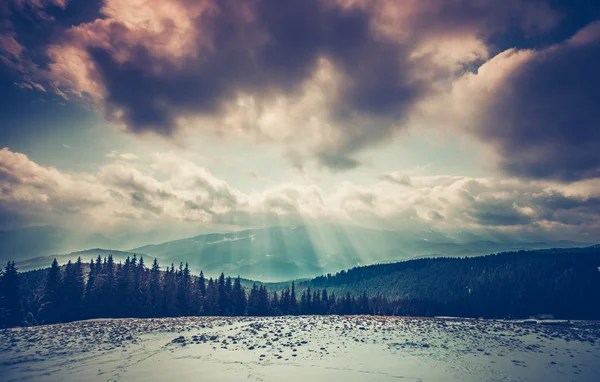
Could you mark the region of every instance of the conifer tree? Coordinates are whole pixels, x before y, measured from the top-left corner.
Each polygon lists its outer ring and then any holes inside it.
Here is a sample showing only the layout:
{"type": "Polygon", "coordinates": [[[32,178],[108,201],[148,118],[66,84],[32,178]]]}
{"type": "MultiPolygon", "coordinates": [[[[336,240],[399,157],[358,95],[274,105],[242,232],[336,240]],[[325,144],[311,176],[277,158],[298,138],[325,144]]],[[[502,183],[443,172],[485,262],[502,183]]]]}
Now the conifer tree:
{"type": "Polygon", "coordinates": [[[204,311],[206,315],[218,315],[218,291],[217,286],[211,276],[208,282],[206,290],[206,294],[204,300],[204,311]]]}
{"type": "Polygon", "coordinates": [[[101,296],[99,300],[102,312],[110,317],[118,317],[118,311],[116,305],[115,307],[116,283],[117,281],[116,276],[117,270],[112,256],[110,253],[107,259],[105,257],[105,264],[103,264],[103,272],[105,275],[105,281],[102,285],[101,292],[100,290],[101,296]]]}
{"type": "Polygon", "coordinates": [[[258,294],[259,294],[257,285],[254,283],[252,288],[250,291],[248,298],[247,307],[249,316],[255,316],[259,315],[259,309],[258,298],[259,300],[258,294]]]}
{"type": "Polygon", "coordinates": [[[199,277],[198,287],[202,298],[205,296],[206,292],[206,281],[203,273],[201,270],[199,277]]]}
{"type": "Polygon", "coordinates": [[[19,279],[17,269],[14,262],[9,261],[6,266],[0,278],[0,300],[2,300],[2,315],[0,318],[0,326],[8,326],[8,327],[20,325],[23,318],[21,307],[20,293],[19,288],[19,279]]]}
{"type": "Polygon", "coordinates": [[[180,272],[178,290],[178,306],[179,314],[184,316],[189,315],[190,311],[189,306],[190,290],[191,282],[191,276],[189,271],[188,262],[183,269],[181,264],[180,267],[180,272]]]}
{"type": "Polygon", "coordinates": [[[229,316],[234,314],[233,313],[233,308],[232,291],[233,287],[232,286],[232,282],[231,277],[227,276],[225,280],[225,296],[226,294],[225,302],[227,307],[226,312],[225,314],[229,316]]]}
{"type": "Polygon", "coordinates": [[[142,256],[140,257],[136,271],[135,283],[136,287],[137,299],[137,308],[138,312],[137,316],[146,317],[150,316],[150,295],[148,273],[148,269],[146,268],[144,260],[142,256]]]}
{"type": "Polygon", "coordinates": [[[218,303],[217,311],[217,315],[227,315],[227,301],[228,299],[225,286],[225,277],[222,272],[217,281],[218,303]]]}
{"type": "Polygon", "coordinates": [[[270,304],[268,292],[265,286],[264,285],[259,288],[258,299],[257,305],[258,305],[257,311],[259,316],[265,316],[270,314],[270,304]]]}
{"type": "Polygon", "coordinates": [[[55,257],[47,275],[43,300],[42,304],[38,313],[38,321],[45,324],[48,324],[60,322],[61,318],[60,315],[61,297],[60,295],[62,287],[62,277],[60,268],[55,257]]]}
{"type": "Polygon", "coordinates": [[[236,316],[241,316],[245,314],[246,310],[247,301],[246,300],[246,295],[244,290],[241,285],[241,280],[239,276],[236,278],[232,288],[233,313],[236,316]]]}
{"type": "Polygon", "coordinates": [[[95,311],[97,307],[97,301],[95,301],[95,288],[96,268],[96,264],[93,259],[90,262],[90,270],[88,274],[88,277],[84,299],[85,310],[87,315],[91,317],[95,317],[96,313],[95,311]]]}
{"type": "Polygon", "coordinates": [[[70,260],[65,267],[65,273],[62,285],[61,298],[62,302],[61,307],[61,318],[65,321],[70,321],[77,320],[81,316],[83,304],[83,294],[84,290],[83,275],[82,276],[83,269],[81,261],[81,257],[74,265],[70,260]]]}
{"type": "Polygon", "coordinates": [[[152,317],[157,317],[161,315],[162,309],[163,298],[162,297],[162,283],[159,263],[155,257],[150,273],[150,283],[149,287],[150,293],[150,313],[152,317]]]}
{"type": "Polygon", "coordinates": [[[292,282],[292,288],[290,298],[289,314],[293,315],[297,314],[297,303],[295,291],[295,284],[293,280],[292,282]]]}

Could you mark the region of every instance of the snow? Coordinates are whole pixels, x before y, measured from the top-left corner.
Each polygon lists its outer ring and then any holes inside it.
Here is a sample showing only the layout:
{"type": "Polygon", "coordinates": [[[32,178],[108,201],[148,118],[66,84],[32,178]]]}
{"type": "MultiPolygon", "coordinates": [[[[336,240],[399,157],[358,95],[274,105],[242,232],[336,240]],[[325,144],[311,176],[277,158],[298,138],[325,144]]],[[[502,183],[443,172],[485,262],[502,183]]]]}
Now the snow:
{"type": "MultiPolygon", "coordinates": [[[[222,243],[231,242],[250,239],[250,241],[254,241],[256,235],[249,235],[251,236],[243,237],[237,237],[239,236],[231,237],[226,237],[220,240],[205,243],[208,245],[218,244],[222,243]]],[[[196,241],[196,243],[200,243],[198,242],[196,241]]]]}
{"type": "Polygon", "coordinates": [[[348,381],[461,381],[466,382],[497,381],[600,381],[600,324],[592,322],[574,322],[569,326],[533,325],[522,322],[447,318],[407,318],[352,316],[305,316],[301,317],[249,317],[239,318],[193,317],[162,319],[135,319],[91,320],[65,324],[0,330],[0,373],[3,381],[145,381],[196,379],[208,381],[348,381]]]}

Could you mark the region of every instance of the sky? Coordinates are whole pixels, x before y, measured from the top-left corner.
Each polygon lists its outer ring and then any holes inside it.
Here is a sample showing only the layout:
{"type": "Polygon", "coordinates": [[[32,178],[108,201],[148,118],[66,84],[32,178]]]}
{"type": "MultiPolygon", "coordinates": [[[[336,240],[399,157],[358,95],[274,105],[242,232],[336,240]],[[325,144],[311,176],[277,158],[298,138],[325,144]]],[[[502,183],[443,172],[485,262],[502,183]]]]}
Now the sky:
{"type": "Polygon", "coordinates": [[[197,233],[267,226],[328,223],[404,231],[434,230],[445,233],[502,234],[525,240],[560,239],[600,243],[600,3],[592,0],[154,0],[5,0],[0,6],[0,230],[47,225],[109,235],[160,231],[173,238],[197,233]]]}

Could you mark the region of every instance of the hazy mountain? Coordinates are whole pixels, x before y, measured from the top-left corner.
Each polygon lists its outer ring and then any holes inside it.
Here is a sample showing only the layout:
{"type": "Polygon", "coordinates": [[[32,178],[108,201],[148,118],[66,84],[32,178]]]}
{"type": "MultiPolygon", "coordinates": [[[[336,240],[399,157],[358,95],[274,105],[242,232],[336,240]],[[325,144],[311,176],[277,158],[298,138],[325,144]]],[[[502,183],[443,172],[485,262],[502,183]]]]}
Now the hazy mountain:
{"type": "Polygon", "coordinates": [[[404,260],[417,257],[432,256],[472,256],[507,250],[546,248],[557,247],[575,247],[578,243],[565,241],[555,242],[499,242],[488,240],[481,240],[469,242],[454,239],[435,231],[407,233],[342,226],[321,225],[317,226],[279,227],[246,230],[232,233],[217,233],[195,236],[190,238],[135,248],[130,251],[147,254],[151,257],[158,257],[169,263],[187,262],[194,271],[204,270],[205,274],[212,275],[222,272],[265,281],[275,281],[309,277],[361,265],[404,260]]]}
{"type": "Polygon", "coordinates": [[[65,253],[86,248],[101,247],[109,248],[114,247],[114,243],[107,237],[98,233],[86,235],[59,227],[53,226],[38,226],[11,230],[0,231],[0,261],[5,262],[9,260],[22,261],[28,259],[60,253],[65,253]]]}
{"type": "MultiPolygon", "coordinates": [[[[77,261],[78,257],[81,257],[84,263],[89,263],[90,259],[96,259],[99,254],[103,258],[112,255],[115,262],[123,262],[127,257],[131,257],[135,253],[115,250],[109,250],[96,248],[82,251],[78,251],[67,254],[57,254],[42,256],[24,260],[17,260],[16,265],[19,271],[23,272],[40,269],[47,268],[52,264],[53,259],[57,259],[58,263],[62,265],[66,264],[69,260],[73,262],[77,261]]],[[[144,260],[147,266],[151,266],[154,255],[151,259],[146,257],[144,260]]],[[[138,254],[138,258],[144,255],[142,254],[138,254]]]]}
{"type": "Polygon", "coordinates": [[[151,243],[159,243],[186,236],[186,233],[166,231],[148,231],[137,233],[121,233],[109,237],[101,233],[76,231],[56,226],[37,226],[17,229],[0,231],[0,262],[4,263],[9,260],[22,261],[47,256],[52,258],[58,254],[66,254],[91,248],[105,248],[113,250],[123,250],[151,243]]]}
{"type": "Polygon", "coordinates": [[[568,241],[549,241],[529,242],[491,239],[471,234],[449,236],[433,230],[414,232],[397,232],[336,225],[306,225],[297,227],[275,227],[245,230],[236,232],[204,234],[182,239],[127,249],[126,244],[144,242],[155,242],[164,236],[157,233],[149,233],[111,238],[101,234],[79,234],[57,227],[37,227],[8,231],[0,231],[0,261],[15,260],[22,270],[35,269],[48,266],[56,256],[61,264],[81,256],[86,262],[92,256],[113,254],[117,262],[134,253],[143,254],[148,265],[156,256],[164,267],[171,264],[188,263],[195,274],[202,270],[208,275],[215,276],[221,272],[266,281],[277,281],[311,277],[360,265],[398,261],[419,257],[438,256],[473,256],[508,250],[548,248],[555,247],[574,247],[582,244],[568,241]],[[86,248],[107,248],[90,250],[79,251],[86,248]]]}

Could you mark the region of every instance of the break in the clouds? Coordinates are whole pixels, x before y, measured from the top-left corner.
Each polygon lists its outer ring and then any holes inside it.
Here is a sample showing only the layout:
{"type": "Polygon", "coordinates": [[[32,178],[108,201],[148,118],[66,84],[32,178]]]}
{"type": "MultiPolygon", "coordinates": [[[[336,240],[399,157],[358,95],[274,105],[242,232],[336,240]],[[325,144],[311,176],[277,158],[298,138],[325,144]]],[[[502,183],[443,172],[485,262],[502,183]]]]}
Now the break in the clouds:
{"type": "Polygon", "coordinates": [[[38,165],[23,154],[5,148],[0,151],[0,194],[2,223],[16,214],[35,226],[60,221],[67,226],[76,227],[84,223],[90,227],[102,227],[107,230],[134,225],[152,227],[160,222],[172,224],[201,224],[214,227],[226,225],[255,227],[281,222],[296,224],[324,221],[335,223],[384,227],[403,230],[434,229],[444,232],[468,231],[473,232],[501,231],[514,234],[529,233],[543,235],[549,232],[559,232],[565,237],[589,240],[599,227],[600,195],[598,184],[566,188],[559,184],[522,182],[516,179],[473,178],[458,176],[409,176],[395,173],[382,176],[380,180],[366,186],[345,182],[328,194],[318,184],[286,182],[248,193],[238,191],[205,169],[173,153],[155,154],[148,165],[117,159],[93,173],[65,173],[53,168],[38,165]]]}

